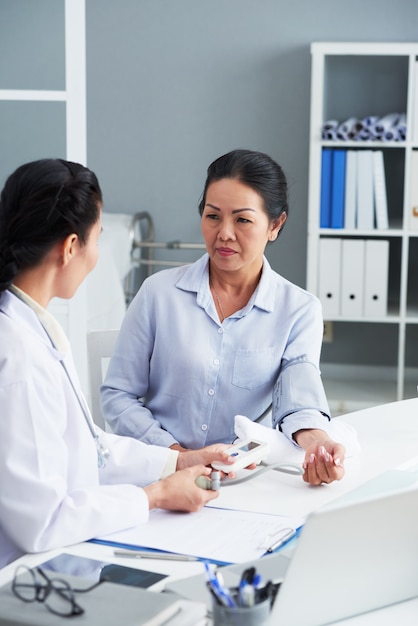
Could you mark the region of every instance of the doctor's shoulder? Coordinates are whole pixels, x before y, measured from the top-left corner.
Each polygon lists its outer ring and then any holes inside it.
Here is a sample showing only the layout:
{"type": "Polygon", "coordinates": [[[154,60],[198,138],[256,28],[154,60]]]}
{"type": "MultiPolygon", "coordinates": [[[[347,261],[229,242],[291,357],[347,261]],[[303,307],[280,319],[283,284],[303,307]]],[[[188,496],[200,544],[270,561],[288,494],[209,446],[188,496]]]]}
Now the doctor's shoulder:
{"type": "MultiPolygon", "coordinates": [[[[45,343],[42,337],[39,333],[39,328],[32,327],[30,318],[26,319],[21,317],[18,310],[20,303],[14,306],[14,297],[6,291],[0,295],[0,369],[1,383],[4,384],[4,377],[7,371],[13,380],[20,380],[26,376],[29,371],[33,368],[42,351],[41,344],[45,343]]],[[[28,308],[29,316],[32,312],[28,308]]],[[[40,322],[36,322],[37,327],[40,322]]]]}
{"type": "Polygon", "coordinates": [[[27,380],[28,375],[33,368],[33,364],[31,356],[33,349],[31,345],[31,340],[26,341],[26,334],[20,329],[11,324],[9,319],[0,311],[0,385],[3,386],[17,383],[27,380]]]}

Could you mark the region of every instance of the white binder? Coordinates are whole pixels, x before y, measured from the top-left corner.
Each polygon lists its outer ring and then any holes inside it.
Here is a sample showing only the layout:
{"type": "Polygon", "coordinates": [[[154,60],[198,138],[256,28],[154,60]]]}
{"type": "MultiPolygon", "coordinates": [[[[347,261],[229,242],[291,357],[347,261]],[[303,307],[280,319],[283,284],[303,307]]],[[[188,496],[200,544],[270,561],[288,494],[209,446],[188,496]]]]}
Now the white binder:
{"type": "Polygon", "coordinates": [[[365,245],[365,275],[364,298],[364,315],[367,317],[385,317],[387,313],[388,279],[389,257],[389,240],[366,240],[365,245]]]}
{"type": "Polygon", "coordinates": [[[344,215],[345,219],[344,226],[345,229],[355,229],[357,222],[357,156],[358,152],[354,150],[348,150],[346,157],[346,170],[345,193],[345,211],[344,215]]]}
{"type": "MultiPolygon", "coordinates": [[[[412,111],[412,140],[414,145],[418,146],[418,59],[416,59],[414,66],[413,88],[412,111]]],[[[409,133],[407,137],[409,140],[409,133]]]]}
{"type": "Polygon", "coordinates": [[[373,152],[370,150],[359,150],[357,156],[357,228],[360,230],[370,230],[374,229],[374,187],[373,164],[373,152]]]}
{"type": "Polygon", "coordinates": [[[341,273],[341,238],[321,238],[319,242],[319,262],[318,266],[319,270],[319,284],[318,295],[322,305],[324,319],[332,319],[340,314],[340,295],[341,273]]]}
{"type": "Polygon", "coordinates": [[[364,269],[365,247],[365,241],[357,239],[342,239],[341,270],[341,315],[347,317],[361,317],[363,314],[364,292],[364,269]]]}
{"type": "Polygon", "coordinates": [[[388,220],[388,212],[387,199],[386,182],[384,165],[383,150],[378,150],[373,152],[374,186],[374,202],[375,206],[376,228],[383,230],[388,229],[389,225],[388,220]]]}

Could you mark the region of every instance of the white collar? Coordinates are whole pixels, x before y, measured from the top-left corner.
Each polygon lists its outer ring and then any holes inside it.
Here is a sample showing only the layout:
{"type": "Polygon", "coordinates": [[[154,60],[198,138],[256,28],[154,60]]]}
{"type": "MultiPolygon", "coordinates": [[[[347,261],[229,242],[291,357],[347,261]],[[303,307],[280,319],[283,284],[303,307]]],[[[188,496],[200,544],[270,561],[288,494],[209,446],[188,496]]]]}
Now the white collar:
{"type": "Polygon", "coordinates": [[[33,310],[50,338],[56,349],[64,354],[68,352],[70,346],[68,339],[64,331],[58,322],[47,309],[44,308],[18,287],[12,284],[8,289],[33,310]]]}

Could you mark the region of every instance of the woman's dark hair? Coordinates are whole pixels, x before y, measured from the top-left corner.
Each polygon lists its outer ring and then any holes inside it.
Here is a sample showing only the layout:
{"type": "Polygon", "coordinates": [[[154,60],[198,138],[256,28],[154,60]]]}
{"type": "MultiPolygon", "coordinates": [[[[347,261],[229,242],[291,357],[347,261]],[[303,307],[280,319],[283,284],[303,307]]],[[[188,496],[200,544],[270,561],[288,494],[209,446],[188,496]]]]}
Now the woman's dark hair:
{"type": "Polygon", "coordinates": [[[201,200],[199,204],[199,212],[201,216],[205,207],[207,190],[211,183],[227,178],[235,179],[252,188],[263,198],[265,210],[270,220],[276,219],[283,213],[288,214],[288,194],[286,177],[281,167],[268,155],[260,152],[243,149],[236,149],[218,158],[208,167],[206,180],[201,200]]]}
{"type": "Polygon", "coordinates": [[[17,274],[29,268],[38,265],[55,244],[73,233],[77,234],[82,245],[86,243],[91,228],[99,217],[102,200],[102,193],[96,175],[89,169],[79,164],[59,159],[42,159],[19,166],[8,178],[0,195],[0,293],[8,288],[17,274]]]}

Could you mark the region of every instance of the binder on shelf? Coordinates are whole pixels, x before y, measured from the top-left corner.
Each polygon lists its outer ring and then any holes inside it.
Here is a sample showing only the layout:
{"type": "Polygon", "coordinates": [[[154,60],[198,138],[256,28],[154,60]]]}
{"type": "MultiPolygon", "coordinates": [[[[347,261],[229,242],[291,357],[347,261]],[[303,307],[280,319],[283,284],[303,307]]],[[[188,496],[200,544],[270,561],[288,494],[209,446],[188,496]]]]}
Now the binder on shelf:
{"type": "Polygon", "coordinates": [[[374,194],[373,171],[373,154],[371,150],[359,150],[357,156],[357,228],[360,230],[370,230],[374,229],[374,194]]]}
{"type": "Polygon", "coordinates": [[[332,149],[327,148],[323,148],[321,160],[321,184],[320,207],[320,228],[329,228],[331,224],[331,193],[332,171],[332,149]]]}
{"type": "Polygon", "coordinates": [[[334,150],[332,154],[332,173],[331,196],[331,228],[340,229],[344,227],[344,211],[345,189],[346,150],[334,150]]]}
{"type": "Polygon", "coordinates": [[[389,256],[389,240],[370,239],[365,241],[365,265],[364,294],[364,315],[367,317],[385,317],[387,313],[388,282],[389,256]]]}
{"type": "Polygon", "coordinates": [[[365,247],[365,241],[360,239],[342,239],[341,267],[341,315],[348,317],[361,317],[363,314],[364,292],[364,269],[365,247]]]}
{"type": "Polygon", "coordinates": [[[418,147],[418,57],[416,57],[414,65],[414,70],[413,77],[414,83],[412,103],[412,141],[415,146],[418,147]]]}
{"type": "Polygon", "coordinates": [[[318,296],[322,305],[323,315],[324,319],[332,319],[340,314],[340,296],[341,274],[341,238],[321,238],[319,242],[318,285],[319,283],[318,296]]]}
{"type": "Polygon", "coordinates": [[[388,217],[388,211],[387,200],[386,183],[383,152],[382,150],[373,151],[373,162],[374,198],[375,214],[376,228],[380,230],[385,230],[389,228],[388,217]]]}
{"type": "Polygon", "coordinates": [[[411,167],[409,181],[409,197],[408,201],[409,213],[409,221],[408,226],[411,231],[418,231],[418,150],[413,150],[411,154],[411,167]]]}
{"type": "Polygon", "coordinates": [[[357,224],[357,195],[356,191],[357,183],[357,151],[353,150],[348,150],[346,156],[345,192],[344,205],[344,229],[355,229],[357,224]]]}

